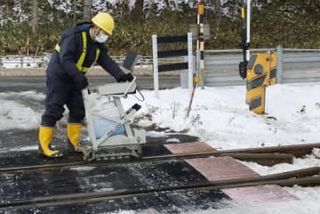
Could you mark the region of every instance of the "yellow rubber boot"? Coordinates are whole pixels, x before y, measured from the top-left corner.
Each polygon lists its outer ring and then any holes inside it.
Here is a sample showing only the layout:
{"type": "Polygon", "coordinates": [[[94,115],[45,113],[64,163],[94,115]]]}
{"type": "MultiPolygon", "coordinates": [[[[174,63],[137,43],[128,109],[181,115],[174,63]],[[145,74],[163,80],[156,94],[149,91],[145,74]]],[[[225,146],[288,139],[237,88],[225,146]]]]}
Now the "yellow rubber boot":
{"type": "Polygon", "coordinates": [[[53,158],[62,156],[62,154],[60,151],[56,150],[51,150],[51,144],[53,137],[53,127],[49,127],[41,126],[39,130],[39,153],[47,157],[53,158]]]}
{"type": "Polygon", "coordinates": [[[69,123],[67,126],[67,133],[68,141],[73,147],[75,152],[80,152],[79,146],[80,144],[80,138],[81,124],[79,123],[69,123]]]}

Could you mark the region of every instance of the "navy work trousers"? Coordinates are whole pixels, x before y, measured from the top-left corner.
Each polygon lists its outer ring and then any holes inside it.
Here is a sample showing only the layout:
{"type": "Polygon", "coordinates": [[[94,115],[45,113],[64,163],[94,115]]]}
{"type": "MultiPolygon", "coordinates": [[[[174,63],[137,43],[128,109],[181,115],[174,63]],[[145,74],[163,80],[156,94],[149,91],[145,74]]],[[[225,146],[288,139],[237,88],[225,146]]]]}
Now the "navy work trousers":
{"type": "Polygon", "coordinates": [[[42,117],[41,125],[43,126],[54,127],[57,121],[61,119],[65,110],[63,105],[66,105],[69,110],[69,114],[68,123],[81,123],[85,116],[85,110],[83,100],[82,93],[79,87],[74,84],[72,80],[60,77],[55,70],[55,66],[51,64],[47,71],[47,77],[46,84],[47,90],[45,102],[45,111],[42,117]]]}

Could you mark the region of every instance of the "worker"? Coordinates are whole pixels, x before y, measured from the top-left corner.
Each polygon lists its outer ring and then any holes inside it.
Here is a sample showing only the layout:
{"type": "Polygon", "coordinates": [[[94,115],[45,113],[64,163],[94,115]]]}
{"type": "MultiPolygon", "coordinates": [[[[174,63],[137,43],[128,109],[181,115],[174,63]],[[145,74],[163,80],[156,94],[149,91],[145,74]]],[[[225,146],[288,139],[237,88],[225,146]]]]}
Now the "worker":
{"type": "Polygon", "coordinates": [[[109,14],[104,12],[100,12],[92,18],[91,22],[83,22],[75,24],[63,34],[52,55],[46,71],[46,84],[47,90],[45,102],[45,111],[41,119],[41,125],[39,131],[39,153],[47,157],[53,158],[62,156],[62,152],[53,149],[51,146],[56,122],[62,118],[65,104],[69,110],[67,129],[67,135],[68,141],[75,151],[79,151],[81,125],[85,116],[85,112],[82,94],[82,90],[88,86],[88,81],[86,77],[86,72],[95,62],[108,72],[119,82],[133,80],[132,74],[123,72],[121,68],[108,56],[106,47],[104,44],[113,33],[115,23],[113,17],[109,14]]]}

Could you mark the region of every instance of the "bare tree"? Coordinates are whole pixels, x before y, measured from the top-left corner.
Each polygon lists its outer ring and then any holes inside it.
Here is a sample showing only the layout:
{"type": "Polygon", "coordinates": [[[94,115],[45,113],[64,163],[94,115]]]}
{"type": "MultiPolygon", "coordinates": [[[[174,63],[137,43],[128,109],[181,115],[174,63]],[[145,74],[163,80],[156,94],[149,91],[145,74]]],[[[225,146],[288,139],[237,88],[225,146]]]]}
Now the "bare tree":
{"type": "Polygon", "coordinates": [[[83,0],[83,19],[88,20],[91,18],[91,10],[92,0],[83,0]]]}
{"type": "Polygon", "coordinates": [[[38,9],[38,0],[32,0],[32,19],[31,23],[32,27],[32,32],[33,34],[37,34],[39,22],[38,9]]]}
{"type": "Polygon", "coordinates": [[[131,17],[132,20],[137,21],[141,21],[143,17],[143,10],[144,0],[136,0],[134,7],[132,10],[131,17]]]}
{"type": "Polygon", "coordinates": [[[221,0],[210,0],[208,1],[213,7],[213,8],[215,16],[215,25],[216,31],[218,31],[220,27],[221,22],[222,12],[221,0]]]}

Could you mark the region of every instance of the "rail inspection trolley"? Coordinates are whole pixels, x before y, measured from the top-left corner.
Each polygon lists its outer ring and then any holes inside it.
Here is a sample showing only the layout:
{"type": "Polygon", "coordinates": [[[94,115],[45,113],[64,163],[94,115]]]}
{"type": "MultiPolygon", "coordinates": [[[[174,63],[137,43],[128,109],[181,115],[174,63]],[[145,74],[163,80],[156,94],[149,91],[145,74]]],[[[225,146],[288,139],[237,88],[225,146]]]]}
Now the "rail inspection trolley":
{"type": "MultiPolygon", "coordinates": [[[[137,88],[135,76],[131,82],[110,83],[98,86],[90,90],[86,88],[82,91],[86,115],[88,134],[89,139],[88,142],[80,144],[79,149],[83,154],[84,160],[115,159],[134,157],[139,157],[141,154],[141,147],[146,141],[146,135],[144,130],[134,129],[130,125],[135,114],[141,107],[138,103],[135,104],[126,110],[122,107],[121,99],[129,94],[135,94],[137,88]],[[103,105],[103,109],[99,109],[95,108],[96,101],[93,96],[101,96],[105,97],[103,105]]],[[[139,56],[135,53],[129,52],[122,66],[124,70],[133,71],[135,65],[139,56]]]]}

